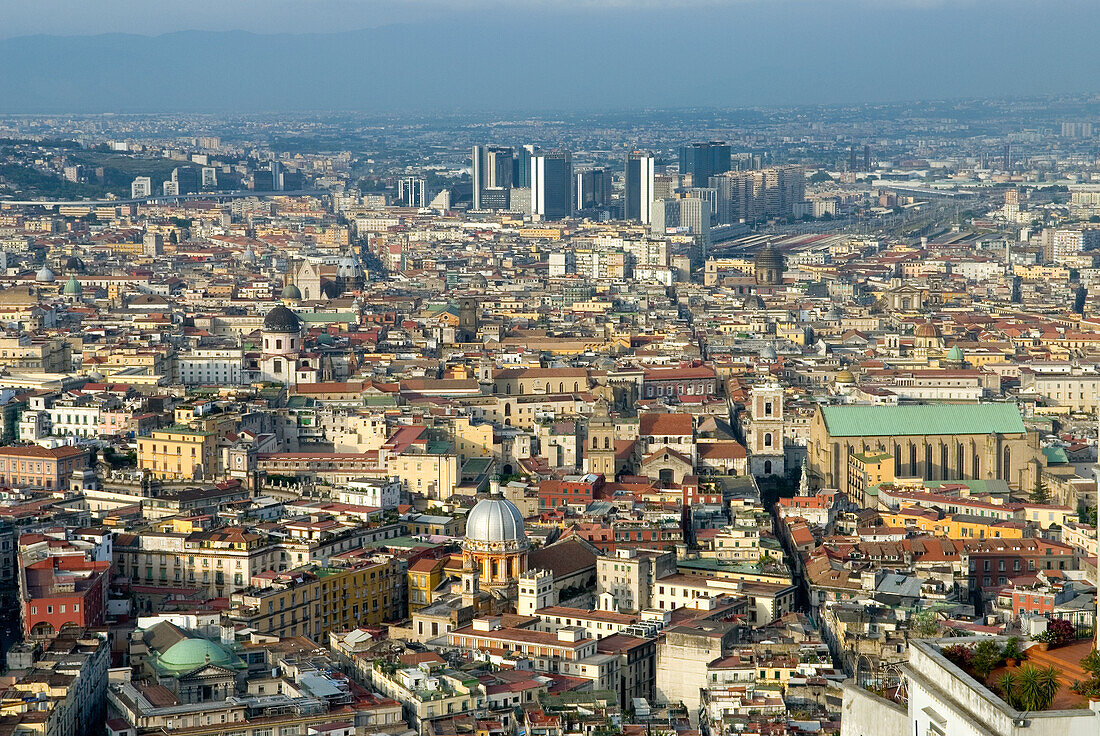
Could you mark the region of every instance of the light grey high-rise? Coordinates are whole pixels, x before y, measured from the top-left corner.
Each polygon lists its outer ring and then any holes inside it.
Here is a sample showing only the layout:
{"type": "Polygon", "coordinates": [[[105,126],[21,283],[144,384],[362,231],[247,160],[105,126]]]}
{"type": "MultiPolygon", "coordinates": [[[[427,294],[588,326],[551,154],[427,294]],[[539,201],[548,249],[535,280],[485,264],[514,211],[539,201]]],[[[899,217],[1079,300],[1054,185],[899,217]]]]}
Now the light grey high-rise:
{"type": "Polygon", "coordinates": [[[635,151],[627,155],[625,168],[623,213],[624,219],[639,221],[644,224],[649,224],[652,216],[652,204],[654,191],[655,159],[652,153],[641,151],[635,151]]]}
{"type": "Polygon", "coordinates": [[[474,210],[492,210],[507,209],[509,205],[509,196],[512,185],[513,163],[514,150],[510,147],[488,146],[474,146],[472,153],[472,202],[474,210]]]}

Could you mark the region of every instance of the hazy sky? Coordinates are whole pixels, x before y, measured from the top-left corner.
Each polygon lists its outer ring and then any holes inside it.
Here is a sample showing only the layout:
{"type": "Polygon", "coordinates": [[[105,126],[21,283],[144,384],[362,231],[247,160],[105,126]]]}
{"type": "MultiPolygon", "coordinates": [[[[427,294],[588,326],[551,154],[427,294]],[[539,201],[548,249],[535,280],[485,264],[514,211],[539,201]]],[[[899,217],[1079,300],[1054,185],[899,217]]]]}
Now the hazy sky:
{"type": "Polygon", "coordinates": [[[448,111],[594,109],[868,102],[1100,93],[1099,0],[448,0],[0,0],[0,81],[0,112],[205,110],[272,111],[333,109],[448,111]],[[127,37],[92,35],[109,33],[143,34],[127,37]]]}
{"type": "MultiPolygon", "coordinates": [[[[244,30],[263,33],[326,32],[375,27],[392,23],[435,19],[452,15],[490,14],[533,10],[543,12],[629,13],[634,11],[685,6],[727,7],[742,5],[780,5],[789,0],[0,0],[0,37],[40,34],[74,35],[119,32],[153,35],[183,30],[244,30]]],[[[944,5],[988,5],[993,13],[1011,0],[816,0],[816,2],[876,9],[891,6],[907,9],[924,8],[932,12],[944,5]]],[[[1036,9],[1061,0],[1031,0],[1036,9]]]]}

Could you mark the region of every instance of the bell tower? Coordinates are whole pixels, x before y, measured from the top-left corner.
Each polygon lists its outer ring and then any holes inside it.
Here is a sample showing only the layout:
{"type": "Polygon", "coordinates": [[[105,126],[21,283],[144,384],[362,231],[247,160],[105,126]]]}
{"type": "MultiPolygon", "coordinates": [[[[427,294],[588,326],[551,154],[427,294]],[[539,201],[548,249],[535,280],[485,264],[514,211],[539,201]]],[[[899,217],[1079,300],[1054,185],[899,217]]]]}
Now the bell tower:
{"type": "Polygon", "coordinates": [[[586,472],[603,474],[607,480],[613,480],[616,475],[615,424],[609,413],[606,400],[601,398],[596,402],[592,416],[588,420],[586,444],[587,464],[586,472]]]}

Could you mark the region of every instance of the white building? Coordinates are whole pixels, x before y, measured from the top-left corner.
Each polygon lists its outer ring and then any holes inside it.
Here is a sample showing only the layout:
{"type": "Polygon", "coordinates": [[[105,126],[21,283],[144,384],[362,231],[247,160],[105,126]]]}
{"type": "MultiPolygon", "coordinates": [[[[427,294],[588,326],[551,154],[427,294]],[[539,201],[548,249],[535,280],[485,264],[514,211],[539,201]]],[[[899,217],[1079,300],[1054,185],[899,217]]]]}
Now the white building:
{"type": "Polygon", "coordinates": [[[178,360],[179,380],[183,385],[238,385],[242,382],[244,361],[243,348],[200,348],[179,356],[178,360]]]}
{"type": "Polygon", "coordinates": [[[364,478],[349,481],[346,488],[338,492],[339,502],[347,504],[380,508],[385,510],[395,508],[400,504],[401,496],[401,484],[396,478],[388,479],[364,478]]]}

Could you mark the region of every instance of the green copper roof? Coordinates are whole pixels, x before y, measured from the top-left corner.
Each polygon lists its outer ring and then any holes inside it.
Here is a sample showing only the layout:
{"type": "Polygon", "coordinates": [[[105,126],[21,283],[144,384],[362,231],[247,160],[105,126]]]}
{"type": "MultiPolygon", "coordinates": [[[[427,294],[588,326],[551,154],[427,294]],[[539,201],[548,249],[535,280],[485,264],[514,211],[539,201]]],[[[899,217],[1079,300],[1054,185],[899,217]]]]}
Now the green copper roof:
{"type": "Polygon", "coordinates": [[[1065,464],[1069,462],[1068,457],[1064,449],[1060,447],[1052,447],[1042,447],[1042,451],[1046,457],[1049,464],[1065,464]]]}
{"type": "Polygon", "coordinates": [[[203,638],[191,638],[181,640],[170,647],[156,658],[156,665],[161,672],[179,674],[191,671],[207,664],[217,665],[223,667],[238,667],[241,663],[238,657],[227,651],[219,644],[203,638]]]}
{"type": "Polygon", "coordinates": [[[980,404],[976,405],[937,404],[931,405],[875,406],[828,406],[821,409],[830,437],[941,435],[966,435],[995,433],[1006,434],[1023,434],[1025,429],[1017,407],[1012,404],[980,404]]]}

